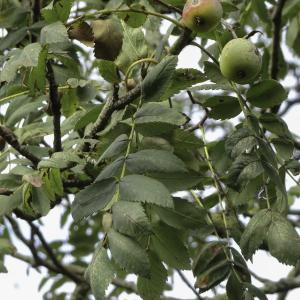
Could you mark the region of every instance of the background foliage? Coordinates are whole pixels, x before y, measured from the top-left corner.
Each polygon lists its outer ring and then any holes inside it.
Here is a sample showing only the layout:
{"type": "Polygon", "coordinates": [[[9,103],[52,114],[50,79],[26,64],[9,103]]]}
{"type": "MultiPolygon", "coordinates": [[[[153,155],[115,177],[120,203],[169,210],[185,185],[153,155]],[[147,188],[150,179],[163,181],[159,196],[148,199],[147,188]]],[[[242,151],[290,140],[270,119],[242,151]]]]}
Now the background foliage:
{"type": "Polygon", "coordinates": [[[2,0],[0,18],[2,34],[0,45],[0,103],[1,107],[0,124],[0,272],[6,272],[5,257],[11,256],[26,262],[33,268],[46,268],[47,274],[40,283],[40,289],[48,282],[52,282],[43,299],[114,299],[124,292],[140,295],[145,300],[168,299],[163,293],[173,287],[165,281],[177,271],[195,294],[196,299],[203,299],[201,292],[214,290],[214,299],[267,299],[267,294],[278,294],[278,299],[285,299],[289,290],[299,287],[300,239],[296,230],[299,226],[299,212],[292,207],[300,193],[298,180],[300,140],[298,134],[290,132],[282,117],[299,102],[300,0],[267,0],[222,1],[224,21],[212,32],[198,36],[183,27],[179,21],[184,1],[83,1],[61,0],[54,1],[2,0]],[[238,86],[221,75],[217,61],[222,47],[236,35],[242,37],[247,35],[255,42],[263,58],[263,66],[259,76],[249,85],[238,86]],[[246,261],[259,249],[266,251],[283,263],[295,266],[289,277],[278,282],[266,281],[248,270],[246,261]],[[67,226],[70,234],[66,240],[47,241],[42,234],[43,217],[57,206],[63,207],[63,213],[57,216],[62,227],[67,226]],[[187,44],[201,49],[201,57],[190,57],[195,69],[177,69],[178,55],[187,44]],[[97,36],[101,34],[92,26],[94,21],[113,17],[115,29],[110,34],[109,44],[97,36]],[[222,137],[210,142],[206,142],[206,131],[222,129],[222,137]],[[12,243],[17,239],[28,248],[31,255],[25,255],[12,243]],[[67,282],[74,282],[74,291],[69,294],[58,289],[67,282]],[[196,282],[188,283],[181,270],[192,270],[196,282]],[[253,276],[261,280],[264,287],[258,288],[251,284],[253,276]],[[128,282],[127,274],[137,274],[137,282],[128,282]],[[163,18],[168,27],[165,35],[160,32],[163,18]],[[293,180],[294,186],[286,191],[287,177],[293,180]],[[281,83],[287,78],[293,83],[287,86],[281,83]],[[26,234],[27,225],[31,235],[26,234]]]}

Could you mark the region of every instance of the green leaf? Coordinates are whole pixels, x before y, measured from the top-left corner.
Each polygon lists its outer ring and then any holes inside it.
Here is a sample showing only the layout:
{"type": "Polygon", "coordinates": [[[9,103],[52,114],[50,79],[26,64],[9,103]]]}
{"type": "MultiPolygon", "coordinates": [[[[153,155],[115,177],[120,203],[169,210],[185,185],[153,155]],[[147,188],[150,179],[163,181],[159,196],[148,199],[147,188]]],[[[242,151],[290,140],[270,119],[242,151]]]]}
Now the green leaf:
{"type": "Polygon", "coordinates": [[[128,137],[126,134],[122,134],[116,138],[103,153],[100,157],[97,163],[98,164],[102,161],[108,159],[109,159],[122,153],[126,148],[129,141],[128,142],[128,137]]]}
{"type": "Polygon", "coordinates": [[[257,144],[256,139],[252,132],[247,128],[242,127],[233,132],[226,140],[225,145],[225,149],[227,154],[233,159],[237,158],[240,155],[244,153],[248,153],[252,152],[253,148],[257,144]]]}
{"type": "Polygon", "coordinates": [[[37,67],[38,65],[39,60],[39,56],[42,50],[42,46],[38,43],[31,43],[33,44],[29,44],[22,49],[15,49],[11,51],[10,50],[10,55],[9,59],[5,64],[1,73],[0,82],[5,81],[9,82],[13,80],[17,74],[17,70],[22,67],[37,67]]]}
{"type": "Polygon", "coordinates": [[[189,149],[190,150],[194,149],[196,150],[200,148],[204,145],[203,141],[193,133],[191,132],[186,131],[182,129],[175,129],[172,136],[171,140],[176,149],[181,150],[189,149]]]}
{"type": "Polygon", "coordinates": [[[20,186],[22,182],[21,181],[21,176],[19,176],[12,174],[0,174],[0,184],[1,188],[12,189],[14,189],[20,186]]]}
{"type": "Polygon", "coordinates": [[[285,160],[289,160],[292,157],[294,149],[294,142],[289,139],[277,138],[273,138],[272,137],[271,142],[275,147],[278,154],[281,158],[285,160]]]}
{"type": "Polygon", "coordinates": [[[100,59],[102,60],[97,60],[97,65],[101,76],[107,81],[111,83],[119,83],[120,81],[120,76],[118,73],[118,69],[116,65],[113,61],[106,60],[100,59]]]}
{"type": "Polygon", "coordinates": [[[28,28],[27,25],[16,30],[12,30],[3,38],[1,38],[0,51],[3,51],[7,49],[11,48],[21,42],[26,36],[28,32],[28,28]]]}
{"type": "Polygon", "coordinates": [[[34,210],[38,213],[39,213],[43,216],[47,215],[50,210],[50,200],[44,188],[45,187],[36,187],[32,186],[32,190],[31,192],[32,196],[32,200],[31,205],[34,210]]]}
{"type": "MultiPolygon", "coordinates": [[[[219,67],[214,63],[207,61],[205,61],[204,64],[204,73],[207,78],[213,82],[219,85],[221,85],[230,86],[227,79],[222,75],[219,67]]],[[[230,89],[232,89],[231,87],[230,89]]]]}
{"type": "Polygon", "coordinates": [[[195,69],[190,68],[192,69],[176,69],[173,75],[171,84],[164,93],[161,99],[164,100],[179,93],[180,91],[185,90],[195,84],[201,83],[202,82],[207,81],[207,80],[206,76],[200,71],[195,69]]]}
{"type": "Polygon", "coordinates": [[[129,155],[126,160],[126,164],[127,168],[130,172],[140,174],[144,174],[150,172],[173,173],[180,172],[184,173],[188,171],[187,170],[183,161],[169,151],[149,149],[145,149],[147,150],[142,150],[135,153],[129,155]]]}
{"type": "Polygon", "coordinates": [[[191,188],[197,186],[197,187],[202,186],[200,181],[204,180],[202,176],[195,172],[189,171],[191,172],[183,172],[167,173],[151,172],[146,175],[157,180],[164,184],[171,194],[172,192],[183,191],[191,188]]]}
{"type": "Polygon", "coordinates": [[[24,47],[24,48],[21,53],[19,58],[20,62],[21,65],[25,67],[34,67],[38,66],[38,61],[40,53],[42,49],[41,45],[38,43],[33,43],[24,47]]]}
{"type": "Polygon", "coordinates": [[[57,21],[65,22],[68,19],[73,2],[73,0],[59,0],[57,1],[53,0],[45,7],[41,10],[42,15],[47,22],[50,23],[57,21]]]}
{"type": "Polygon", "coordinates": [[[229,270],[228,262],[226,260],[222,260],[214,264],[208,269],[201,274],[197,276],[197,281],[196,279],[195,287],[200,289],[201,293],[207,291],[221,283],[224,279],[228,276],[229,270]]]}
{"type": "Polygon", "coordinates": [[[108,178],[100,181],[96,181],[84,189],[77,193],[74,200],[72,204],[72,214],[73,218],[76,222],[81,220],[81,219],[99,211],[105,207],[112,199],[116,191],[116,180],[113,178],[108,178]]]}
{"type": "Polygon", "coordinates": [[[57,152],[52,155],[48,160],[42,160],[38,165],[38,169],[49,168],[55,168],[59,169],[70,168],[71,166],[75,166],[77,164],[83,163],[83,160],[73,151],[65,151],[63,152],[57,152]]]}
{"type": "Polygon", "coordinates": [[[158,215],[163,222],[177,229],[189,229],[200,228],[206,225],[206,210],[200,208],[193,203],[189,202],[183,198],[173,198],[174,205],[174,209],[165,208],[156,206],[153,206],[153,209],[158,215]]]}
{"type": "Polygon", "coordinates": [[[121,173],[122,166],[124,165],[124,157],[119,157],[121,158],[118,158],[114,161],[105,167],[100,173],[97,177],[95,181],[99,181],[112,177],[117,177],[117,175],[121,173]]]}
{"type": "Polygon", "coordinates": [[[51,183],[51,186],[54,191],[54,193],[60,196],[63,196],[64,192],[63,182],[62,180],[61,173],[59,169],[57,169],[53,168],[49,170],[49,179],[51,183]]]}
{"type": "Polygon", "coordinates": [[[123,268],[127,271],[144,277],[149,278],[150,276],[150,262],[146,252],[136,241],[111,229],[108,234],[109,241],[109,245],[112,255],[113,259],[123,268]]]}
{"type": "Polygon", "coordinates": [[[43,47],[39,54],[37,66],[32,68],[28,79],[28,84],[30,91],[31,94],[35,94],[35,89],[37,89],[43,92],[45,91],[46,85],[46,61],[48,53],[48,49],[47,47],[43,47]]]}
{"type": "Polygon", "coordinates": [[[93,294],[96,300],[102,300],[106,299],[105,296],[105,292],[109,285],[112,281],[115,276],[116,271],[114,266],[112,262],[108,257],[107,250],[101,247],[97,247],[97,248],[94,254],[91,262],[86,270],[85,277],[90,284],[93,294]]]}
{"type": "Polygon", "coordinates": [[[17,207],[22,204],[22,189],[20,188],[16,190],[12,195],[8,196],[1,195],[0,198],[0,216],[5,216],[3,215],[9,214],[17,207]]]}
{"type": "Polygon", "coordinates": [[[8,254],[12,254],[17,251],[16,250],[16,249],[12,243],[8,238],[4,238],[0,237],[0,255],[8,254]]]}
{"type": "Polygon", "coordinates": [[[154,233],[151,237],[151,246],[152,248],[160,258],[162,260],[171,267],[174,268],[184,269],[185,270],[190,269],[190,260],[189,255],[187,249],[179,237],[180,236],[179,232],[172,228],[166,225],[161,224],[152,228],[154,233]]]}
{"type": "MultiPolygon", "coordinates": [[[[118,13],[118,16],[124,20],[128,26],[135,28],[140,27],[145,23],[147,19],[147,15],[146,14],[131,12],[127,12],[123,13],[118,13]]],[[[130,5],[130,9],[140,10],[145,10],[145,7],[142,5],[138,3],[133,3],[135,4],[130,5]]]]}
{"type": "Polygon", "coordinates": [[[245,289],[247,289],[247,292],[253,296],[253,297],[257,297],[260,300],[268,300],[264,293],[262,291],[251,284],[249,283],[243,283],[245,289]]]}
{"type": "Polygon", "coordinates": [[[43,27],[41,31],[40,38],[41,43],[42,45],[49,44],[53,44],[55,45],[68,43],[69,41],[67,30],[64,24],[63,23],[58,21],[59,22],[52,23],[43,27]]]}
{"type": "Polygon", "coordinates": [[[245,290],[244,289],[243,282],[241,282],[240,278],[237,277],[236,272],[238,275],[237,271],[233,272],[234,271],[231,271],[228,279],[226,285],[226,294],[229,300],[237,300],[244,299],[243,295],[244,295],[245,290]]]}
{"type": "Polygon", "coordinates": [[[252,154],[241,154],[241,155],[237,157],[228,171],[225,178],[226,179],[226,183],[231,187],[239,190],[240,186],[244,183],[259,176],[259,175],[263,173],[264,169],[263,168],[260,160],[256,155],[252,154]]]}
{"type": "Polygon", "coordinates": [[[272,212],[266,209],[263,209],[253,216],[242,235],[240,242],[240,246],[243,253],[246,259],[250,259],[258,248],[263,242],[267,235],[268,229],[271,224],[272,220],[272,212]]]}
{"type": "Polygon", "coordinates": [[[4,263],[0,258],[0,273],[8,273],[7,269],[4,264],[4,263]]]}
{"type": "Polygon", "coordinates": [[[150,233],[151,227],[150,223],[146,215],[143,207],[141,203],[135,202],[123,201],[119,201],[114,204],[112,209],[113,221],[113,225],[114,229],[124,234],[131,236],[135,236],[146,235],[150,233]]]}
{"type": "Polygon", "coordinates": [[[269,131],[279,136],[280,137],[287,137],[292,138],[292,135],[289,130],[287,125],[281,118],[276,115],[269,113],[264,113],[260,118],[259,120],[263,127],[269,131]]]}
{"type": "Polygon", "coordinates": [[[168,275],[167,271],[161,261],[152,253],[151,252],[149,256],[150,262],[150,279],[145,278],[141,277],[138,277],[137,286],[138,291],[140,296],[145,300],[160,300],[161,298],[160,297],[165,287],[168,275]]]}
{"type": "Polygon", "coordinates": [[[286,201],[286,210],[287,208],[287,198],[285,184],[281,177],[280,176],[278,170],[273,166],[269,163],[264,161],[265,160],[261,160],[262,165],[265,171],[273,182],[277,187],[282,194],[286,201]]]}
{"type": "Polygon", "coordinates": [[[208,242],[200,246],[196,253],[196,256],[193,262],[193,267],[192,265],[193,273],[196,276],[203,274],[206,271],[210,269],[216,264],[225,260],[226,260],[226,257],[224,251],[224,247],[226,247],[226,243],[219,241],[214,241],[212,242],[208,242]]]}
{"type": "Polygon", "coordinates": [[[121,200],[126,201],[130,201],[146,203],[150,203],[165,207],[173,207],[173,202],[168,190],[163,184],[158,181],[148,177],[141,175],[128,175],[121,179],[120,184],[120,194],[121,200]]]}
{"type": "Polygon", "coordinates": [[[241,110],[239,103],[237,98],[230,96],[214,96],[203,100],[205,101],[201,104],[205,107],[210,108],[210,110],[208,114],[211,118],[215,119],[219,119],[223,120],[232,118],[240,114],[241,110]]]}
{"type": "Polygon", "coordinates": [[[25,119],[32,111],[36,111],[40,109],[43,105],[43,103],[42,103],[45,99],[45,97],[39,97],[36,101],[27,103],[17,108],[13,113],[9,115],[5,122],[6,126],[13,127],[15,124],[23,119],[25,119]]]}
{"type": "Polygon", "coordinates": [[[75,130],[77,130],[81,129],[85,127],[90,123],[91,123],[95,122],[97,118],[103,107],[103,105],[97,105],[97,106],[93,108],[88,111],[82,116],[80,118],[77,122],[75,126],[75,130]]]}
{"type": "Polygon", "coordinates": [[[176,127],[180,126],[186,123],[187,120],[185,116],[174,109],[172,109],[161,103],[146,103],[138,110],[135,117],[136,121],[136,127],[138,131],[145,135],[155,136],[172,130],[176,127]]]}
{"type": "Polygon", "coordinates": [[[76,90],[72,88],[69,88],[63,92],[63,94],[60,100],[61,102],[61,110],[63,115],[67,118],[73,115],[76,111],[79,105],[79,99],[77,96],[76,90]]]}
{"type": "Polygon", "coordinates": [[[268,23],[270,22],[270,16],[266,3],[263,1],[257,0],[253,0],[252,3],[253,10],[254,10],[259,17],[263,22],[268,23]]]}
{"type": "Polygon", "coordinates": [[[276,212],[272,212],[272,221],[267,232],[267,241],[269,250],[271,254],[275,257],[282,263],[291,265],[295,265],[300,258],[300,238],[297,232],[291,224],[285,217],[280,214],[276,212]]]}
{"type": "Polygon", "coordinates": [[[7,60],[5,64],[6,65],[4,65],[0,74],[0,82],[6,81],[7,82],[11,82],[16,76],[17,70],[18,70],[20,66],[20,62],[19,58],[22,52],[20,49],[15,49],[11,51],[10,50],[8,62],[7,60]]]}
{"type": "Polygon", "coordinates": [[[257,83],[251,86],[246,95],[248,101],[253,105],[260,108],[267,108],[275,106],[281,104],[287,97],[287,93],[283,87],[280,83],[274,80],[264,80],[262,81],[257,83]]]}
{"type": "Polygon", "coordinates": [[[148,49],[147,44],[145,40],[144,34],[141,28],[132,28],[126,25],[124,21],[121,22],[123,29],[123,42],[121,51],[119,55],[116,60],[117,65],[125,74],[128,67],[134,62],[145,57],[148,57],[148,49]]]}
{"type": "Polygon", "coordinates": [[[242,256],[238,251],[233,248],[229,249],[233,255],[234,261],[234,265],[231,272],[226,285],[226,293],[229,299],[230,300],[238,300],[242,299],[247,300],[244,296],[245,292],[246,292],[246,288],[245,284],[247,284],[251,283],[251,276],[247,266],[247,264],[242,256]]]}
{"type": "Polygon", "coordinates": [[[167,56],[157,65],[150,70],[143,81],[142,88],[142,93],[144,100],[149,102],[154,101],[159,101],[160,98],[166,91],[170,86],[172,82],[173,72],[174,74],[178,59],[177,56],[167,56]]]}

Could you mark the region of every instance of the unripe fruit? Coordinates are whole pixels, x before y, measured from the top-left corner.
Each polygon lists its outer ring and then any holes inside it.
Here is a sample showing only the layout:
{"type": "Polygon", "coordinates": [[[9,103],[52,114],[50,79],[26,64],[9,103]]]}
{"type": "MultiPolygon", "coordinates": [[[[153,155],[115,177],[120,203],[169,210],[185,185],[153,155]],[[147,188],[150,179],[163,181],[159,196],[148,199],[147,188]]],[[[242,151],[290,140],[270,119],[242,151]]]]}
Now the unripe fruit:
{"type": "Polygon", "coordinates": [[[246,84],[251,82],[258,74],[261,68],[262,60],[259,52],[255,45],[248,40],[243,38],[239,38],[229,41],[224,47],[220,56],[220,69],[223,76],[230,80],[240,84],[246,84]]]}
{"type": "Polygon", "coordinates": [[[200,33],[207,32],[215,28],[219,23],[222,17],[223,11],[222,6],[219,0],[188,0],[185,5],[183,10],[182,19],[182,23],[189,29],[200,33]]]}
{"type": "Polygon", "coordinates": [[[91,27],[93,32],[95,45],[94,53],[96,58],[114,61],[118,56],[121,50],[123,41],[123,35],[122,30],[120,24],[118,20],[114,18],[108,18],[110,19],[98,20],[91,22],[91,27]]]}
{"type": "Polygon", "coordinates": [[[126,86],[127,86],[127,90],[129,91],[136,87],[137,83],[133,78],[129,78],[127,81],[126,86]]]}
{"type": "Polygon", "coordinates": [[[112,214],[110,213],[105,213],[102,218],[102,224],[104,232],[108,232],[111,229],[112,225],[112,214]]]}

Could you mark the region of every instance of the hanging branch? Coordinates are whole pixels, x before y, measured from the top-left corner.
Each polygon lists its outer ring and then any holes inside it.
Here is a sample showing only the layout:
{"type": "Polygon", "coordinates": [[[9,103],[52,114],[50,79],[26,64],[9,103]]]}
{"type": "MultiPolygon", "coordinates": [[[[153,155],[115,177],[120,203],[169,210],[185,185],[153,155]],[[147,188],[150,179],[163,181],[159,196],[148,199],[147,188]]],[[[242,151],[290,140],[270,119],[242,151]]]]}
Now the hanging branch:
{"type": "Polygon", "coordinates": [[[26,146],[20,144],[15,135],[9,128],[2,125],[0,125],[0,136],[11,146],[19,153],[26,158],[31,161],[35,168],[36,168],[38,164],[40,161],[41,160],[29,151],[28,150],[26,146]]]}
{"type": "Polygon", "coordinates": [[[47,61],[47,78],[49,82],[49,100],[53,115],[54,139],[54,152],[58,152],[62,151],[61,134],[60,120],[61,118],[60,105],[60,101],[58,91],[58,86],[56,83],[52,66],[50,61],[47,61]]]}

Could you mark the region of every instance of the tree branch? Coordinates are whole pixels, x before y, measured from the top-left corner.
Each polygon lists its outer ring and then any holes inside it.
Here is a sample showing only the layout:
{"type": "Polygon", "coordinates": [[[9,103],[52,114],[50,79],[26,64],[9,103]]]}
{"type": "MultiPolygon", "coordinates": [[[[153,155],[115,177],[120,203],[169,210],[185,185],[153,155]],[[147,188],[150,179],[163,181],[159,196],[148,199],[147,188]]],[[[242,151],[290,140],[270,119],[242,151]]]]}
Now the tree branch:
{"type": "Polygon", "coordinates": [[[293,289],[298,288],[300,287],[300,278],[285,278],[283,279],[282,279],[277,282],[273,282],[271,281],[265,285],[262,289],[263,292],[267,294],[273,294],[286,292],[293,289]]]}
{"type": "Polygon", "coordinates": [[[0,136],[11,146],[18,152],[32,162],[33,166],[36,168],[38,164],[40,161],[40,159],[30,152],[25,146],[20,144],[15,135],[9,128],[2,125],[0,125],[0,136]]]}
{"type": "Polygon", "coordinates": [[[61,134],[60,120],[61,116],[60,107],[60,101],[58,91],[58,86],[56,83],[52,66],[50,61],[47,61],[47,78],[49,82],[49,99],[53,116],[54,138],[54,152],[58,152],[62,151],[61,134]]]}
{"type": "Polygon", "coordinates": [[[83,281],[79,277],[75,275],[66,268],[65,268],[63,264],[59,262],[55,254],[45,239],[39,228],[35,226],[32,222],[29,221],[28,223],[31,228],[33,232],[39,239],[42,245],[49,257],[53,264],[59,271],[62,274],[73,280],[73,281],[77,283],[83,281]]]}
{"type": "Polygon", "coordinates": [[[41,2],[41,0],[34,0],[32,9],[33,17],[33,22],[38,22],[40,19],[41,2]]]}
{"type": "Polygon", "coordinates": [[[76,283],[80,283],[85,282],[83,276],[80,276],[74,272],[70,271],[67,267],[58,262],[58,261],[54,254],[42,235],[36,227],[32,224],[28,222],[31,228],[31,236],[30,240],[26,239],[21,231],[19,226],[17,222],[13,218],[9,216],[4,216],[10,224],[13,231],[17,238],[23,242],[28,248],[32,254],[33,260],[28,260],[31,258],[20,255],[16,258],[23,260],[28,263],[34,267],[42,266],[55,273],[58,273],[64,275],[76,283]],[[49,261],[40,257],[36,248],[34,244],[34,235],[37,235],[50,258],[52,262],[49,261]],[[22,259],[26,257],[26,260],[22,259]]]}

